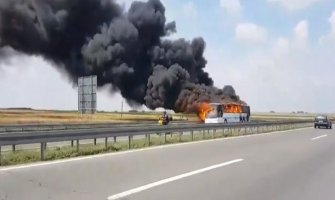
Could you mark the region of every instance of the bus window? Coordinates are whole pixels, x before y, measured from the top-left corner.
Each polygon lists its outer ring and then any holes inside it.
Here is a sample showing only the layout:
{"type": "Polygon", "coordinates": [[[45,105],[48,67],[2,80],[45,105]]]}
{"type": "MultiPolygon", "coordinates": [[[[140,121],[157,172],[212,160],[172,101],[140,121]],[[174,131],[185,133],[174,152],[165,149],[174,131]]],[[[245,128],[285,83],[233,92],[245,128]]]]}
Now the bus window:
{"type": "Polygon", "coordinates": [[[242,107],[239,105],[231,104],[227,104],[229,105],[224,105],[224,113],[242,113],[242,107]]]}
{"type": "Polygon", "coordinates": [[[217,110],[216,108],[217,112],[217,117],[220,117],[218,118],[223,117],[223,110],[221,105],[217,105],[217,110]]]}
{"type": "Polygon", "coordinates": [[[218,114],[218,112],[217,108],[214,108],[218,106],[214,106],[212,105],[213,110],[212,108],[211,111],[206,114],[206,118],[217,118],[218,114]]]}

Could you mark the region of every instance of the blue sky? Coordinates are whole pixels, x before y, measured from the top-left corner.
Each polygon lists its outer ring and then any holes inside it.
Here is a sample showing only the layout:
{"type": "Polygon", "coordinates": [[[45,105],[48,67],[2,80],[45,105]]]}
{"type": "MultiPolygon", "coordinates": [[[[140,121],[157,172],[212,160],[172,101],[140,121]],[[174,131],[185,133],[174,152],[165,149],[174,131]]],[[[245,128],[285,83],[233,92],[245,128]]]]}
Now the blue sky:
{"type": "MultiPolygon", "coordinates": [[[[285,112],[300,110],[311,112],[335,112],[333,104],[335,100],[335,82],[333,77],[335,73],[335,59],[333,55],[335,51],[335,1],[330,0],[195,0],[161,0],[166,7],[166,14],[169,21],[175,20],[177,24],[177,33],[171,36],[171,38],[183,37],[190,40],[195,37],[201,36],[205,39],[207,46],[205,54],[208,61],[207,70],[213,78],[216,86],[221,87],[229,84],[233,85],[240,96],[250,104],[254,111],[266,111],[273,110],[285,112]]],[[[0,63],[0,89],[2,93],[0,100],[0,107],[16,107],[14,106],[54,109],[77,109],[77,90],[71,86],[56,69],[40,57],[27,57],[13,58],[10,62],[0,63]],[[24,73],[18,78],[16,72],[24,68],[24,73]],[[38,76],[43,72],[44,76],[38,76]]],[[[101,89],[98,95],[98,106],[100,110],[119,110],[122,99],[119,94],[109,94],[106,89],[101,89]]],[[[118,0],[128,8],[132,0],[118,0]]],[[[130,109],[129,105],[126,109],[130,109]]]]}

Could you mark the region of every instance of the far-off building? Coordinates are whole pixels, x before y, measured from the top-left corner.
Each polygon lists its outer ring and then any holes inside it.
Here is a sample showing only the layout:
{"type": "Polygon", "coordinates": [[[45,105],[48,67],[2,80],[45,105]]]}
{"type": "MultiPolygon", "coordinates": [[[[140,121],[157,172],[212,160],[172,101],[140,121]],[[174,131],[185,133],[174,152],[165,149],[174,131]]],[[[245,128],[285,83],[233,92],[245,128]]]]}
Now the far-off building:
{"type": "Polygon", "coordinates": [[[78,111],[82,114],[94,114],[96,113],[97,103],[97,76],[84,76],[86,77],[82,77],[78,78],[78,111]]]}

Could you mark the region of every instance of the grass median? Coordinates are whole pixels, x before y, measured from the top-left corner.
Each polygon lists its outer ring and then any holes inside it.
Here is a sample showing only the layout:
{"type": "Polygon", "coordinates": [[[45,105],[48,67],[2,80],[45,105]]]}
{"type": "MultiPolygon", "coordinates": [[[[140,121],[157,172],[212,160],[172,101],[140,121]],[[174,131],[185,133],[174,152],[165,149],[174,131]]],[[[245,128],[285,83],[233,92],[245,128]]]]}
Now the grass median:
{"type": "MultiPolygon", "coordinates": [[[[106,147],[104,142],[95,144],[80,144],[78,152],[76,146],[48,147],[45,151],[45,161],[49,161],[68,158],[106,153],[117,152],[129,150],[129,146],[128,140],[118,140],[117,142],[111,141],[108,142],[106,147]]],[[[263,128],[259,127],[258,129],[244,129],[238,128],[213,131],[197,131],[193,132],[193,141],[197,141],[204,140],[222,138],[253,134],[257,134],[276,131],[280,131],[292,129],[292,127],[287,126],[283,126],[275,129],[263,128]]],[[[131,145],[130,149],[139,149],[154,146],[165,145],[169,144],[191,142],[192,140],[192,136],[191,132],[186,132],[182,134],[181,133],[163,134],[159,135],[155,134],[150,135],[150,143],[148,138],[135,138],[131,141],[131,145]]],[[[40,152],[39,148],[34,150],[19,150],[2,152],[2,166],[4,166],[31,163],[40,161],[40,152]]],[[[293,129],[301,128],[311,126],[310,124],[301,124],[298,126],[296,125],[293,129]]]]}

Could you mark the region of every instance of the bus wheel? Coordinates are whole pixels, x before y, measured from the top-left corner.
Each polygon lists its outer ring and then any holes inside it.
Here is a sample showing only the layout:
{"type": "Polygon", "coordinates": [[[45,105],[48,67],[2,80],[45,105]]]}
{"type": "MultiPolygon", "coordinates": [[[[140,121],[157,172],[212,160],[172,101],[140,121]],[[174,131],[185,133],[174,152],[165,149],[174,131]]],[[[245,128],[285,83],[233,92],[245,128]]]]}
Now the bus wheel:
{"type": "Polygon", "coordinates": [[[224,123],[227,123],[227,119],[224,119],[224,123]]]}

